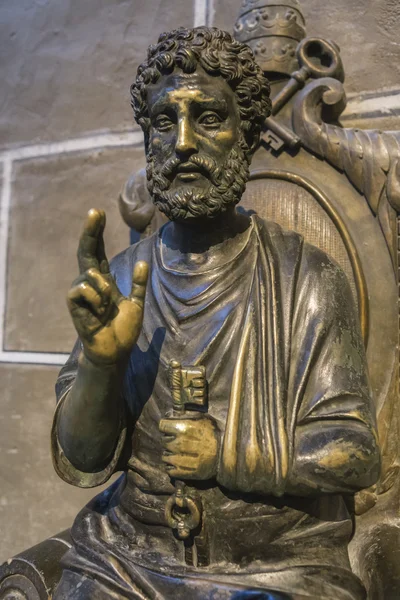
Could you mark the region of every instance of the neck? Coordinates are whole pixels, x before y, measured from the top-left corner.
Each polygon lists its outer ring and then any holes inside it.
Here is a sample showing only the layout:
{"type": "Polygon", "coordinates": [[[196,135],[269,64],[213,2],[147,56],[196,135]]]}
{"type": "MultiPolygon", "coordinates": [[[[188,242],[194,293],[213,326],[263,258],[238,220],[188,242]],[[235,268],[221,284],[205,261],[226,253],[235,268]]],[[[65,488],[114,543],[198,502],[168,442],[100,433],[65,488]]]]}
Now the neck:
{"type": "Polygon", "coordinates": [[[165,229],[163,240],[164,244],[172,250],[178,250],[182,253],[189,253],[200,254],[206,252],[227,240],[233,238],[237,235],[244,232],[250,226],[250,220],[248,216],[237,212],[235,207],[227,208],[229,209],[213,218],[193,219],[187,219],[181,222],[170,222],[165,229]]]}

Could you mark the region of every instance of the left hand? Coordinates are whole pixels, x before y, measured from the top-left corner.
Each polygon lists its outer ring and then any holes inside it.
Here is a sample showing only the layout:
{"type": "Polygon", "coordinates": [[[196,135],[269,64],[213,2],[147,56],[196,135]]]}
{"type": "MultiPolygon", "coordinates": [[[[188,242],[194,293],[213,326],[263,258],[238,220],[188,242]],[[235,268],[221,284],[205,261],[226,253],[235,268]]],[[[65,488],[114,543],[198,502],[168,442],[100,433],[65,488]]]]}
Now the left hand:
{"type": "Polygon", "coordinates": [[[167,472],[172,477],[180,479],[207,480],[213,478],[217,472],[220,438],[220,433],[216,421],[209,415],[199,414],[190,418],[175,416],[162,419],[159,425],[160,431],[164,434],[162,442],[164,449],[162,460],[167,466],[167,472]]]}

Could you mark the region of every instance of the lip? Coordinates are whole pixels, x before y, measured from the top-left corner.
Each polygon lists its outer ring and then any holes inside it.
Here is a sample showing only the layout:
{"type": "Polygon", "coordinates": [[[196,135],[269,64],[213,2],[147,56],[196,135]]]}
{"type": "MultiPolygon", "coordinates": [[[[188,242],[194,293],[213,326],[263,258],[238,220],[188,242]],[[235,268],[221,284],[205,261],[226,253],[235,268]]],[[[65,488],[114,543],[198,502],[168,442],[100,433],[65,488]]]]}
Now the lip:
{"type": "Polygon", "coordinates": [[[177,171],[179,173],[189,173],[198,172],[200,171],[199,167],[195,164],[191,162],[185,162],[187,163],[182,163],[178,166],[177,171]]]}
{"type": "Polygon", "coordinates": [[[178,172],[177,177],[179,179],[183,181],[192,181],[197,179],[200,177],[200,173],[198,171],[195,171],[191,172],[178,172]]]}
{"type": "Polygon", "coordinates": [[[177,178],[183,181],[192,181],[197,179],[201,176],[200,169],[195,164],[191,163],[182,163],[177,170],[177,178]]]}

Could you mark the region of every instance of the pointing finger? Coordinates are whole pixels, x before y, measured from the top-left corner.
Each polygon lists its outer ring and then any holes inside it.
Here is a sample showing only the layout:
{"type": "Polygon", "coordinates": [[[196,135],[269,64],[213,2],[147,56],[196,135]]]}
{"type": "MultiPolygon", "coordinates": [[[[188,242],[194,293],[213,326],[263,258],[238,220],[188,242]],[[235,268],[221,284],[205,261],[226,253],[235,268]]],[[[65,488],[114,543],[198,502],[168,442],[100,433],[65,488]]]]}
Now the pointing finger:
{"type": "Polygon", "coordinates": [[[82,234],[80,238],[78,249],[78,261],[80,272],[83,273],[92,267],[100,270],[100,263],[105,257],[104,250],[104,246],[102,241],[102,237],[105,225],[105,215],[104,211],[96,209],[91,209],[86,218],[82,234]]]}
{"type": "Polygon", "coordinates": [[[144,261],[140,261],[135,264],[133,272],[132,284],[132,288],[130,298],[139,302],[142,306],[145,295],[148,276],[149,269],[148,264],[144,261]]]}
{"type": "Polygon", "coordinates": [[[109,263],[105,251],[103,232],[104,232],[106,221],[106,217],[104,211],[100,211],[103,215],[103,227],[98,239],[97,252],[97,256],[99,264],[99,269],[102,274],[106,274],[110,272],[109,263]]]}

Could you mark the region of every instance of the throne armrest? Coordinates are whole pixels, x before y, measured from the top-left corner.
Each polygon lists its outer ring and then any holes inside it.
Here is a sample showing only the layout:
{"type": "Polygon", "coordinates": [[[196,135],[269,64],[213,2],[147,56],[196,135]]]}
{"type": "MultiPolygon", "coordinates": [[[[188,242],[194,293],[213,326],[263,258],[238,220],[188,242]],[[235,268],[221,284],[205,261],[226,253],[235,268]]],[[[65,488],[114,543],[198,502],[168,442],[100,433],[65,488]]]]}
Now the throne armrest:
{"type": "Polygon", "coordinates": [[[400,598],[400,523],[398,519],[383,519],[381,523],[369,524],[363,528],[358,537],[356,547],[352,552],[352,565],[358,575],[362,580],[368,592],[367,597],[372,600],[386,600],[400,598]]]}
{"type": "Polygon", "coordinates": [[[53,593],[61,577],[62,571],[60,563],[62,557],[71,546],[70,530],[66,530],[61,533],[50,538],[40,543],[10,559],[0,566],[0,599],[5,600],[15,600],[15,598],[27,600],[49,600],[53,593]]]}

